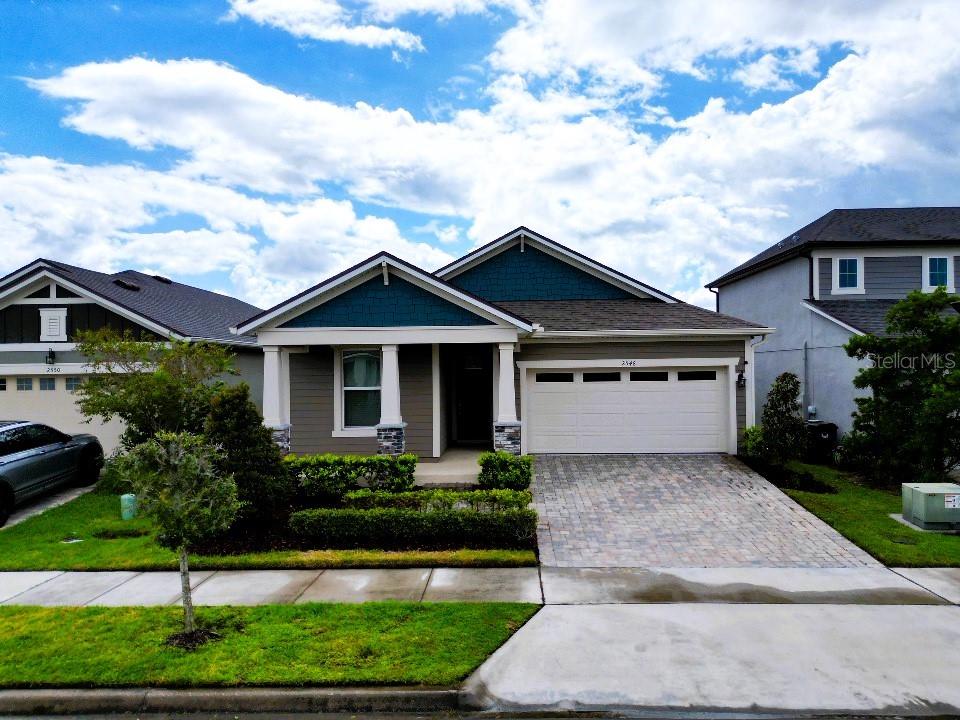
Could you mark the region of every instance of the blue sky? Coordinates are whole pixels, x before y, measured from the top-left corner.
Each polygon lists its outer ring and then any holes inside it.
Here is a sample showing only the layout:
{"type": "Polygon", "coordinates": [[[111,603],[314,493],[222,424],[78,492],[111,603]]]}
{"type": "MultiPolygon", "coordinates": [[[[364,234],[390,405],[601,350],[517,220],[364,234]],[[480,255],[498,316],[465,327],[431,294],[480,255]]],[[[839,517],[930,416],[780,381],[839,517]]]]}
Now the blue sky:
{"type": "Polygon", "coordinates": [[[835,206],[956,204],[958,61],[951,47],[957,23],[949,3],[849,3],[806,6],[806,13],[786,3],[651,3],[530,0],[227,0],[211,2],[44,2],[8,4],[0,26],[0,231],[5,239],[1,273],[41,255],[111,271],[125,267],[153,270],[267,306],[383,247],[430,269],[522,223],[669,292],[709,306],[704,283],[835,206]]]}

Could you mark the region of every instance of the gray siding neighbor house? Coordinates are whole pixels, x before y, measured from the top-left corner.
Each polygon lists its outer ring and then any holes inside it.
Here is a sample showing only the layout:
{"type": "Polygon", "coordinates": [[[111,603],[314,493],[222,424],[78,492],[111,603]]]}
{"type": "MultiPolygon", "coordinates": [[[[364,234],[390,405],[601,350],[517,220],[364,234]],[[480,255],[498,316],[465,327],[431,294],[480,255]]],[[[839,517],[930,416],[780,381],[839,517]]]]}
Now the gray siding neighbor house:
{"type": "Polygon", "coordinates": [[[233,327],[238,336],[253,336],[264,353],[263,413],[279,442],[295,452],[393,453],[406,450],[429,462],[456,446],[545,453],[735,452],[744,427],[754,421],[752,345],[772,330],[764,325],[693,307],[522,226],[431,274],[384,251],[233,327]]]}
{"type": "Polygon", "coordinates": [[[97,435],[107,453],[116,448],[123,427],[119,421],[86,423],[76,408],[73,391],[91,370],[74,346],[76,332],[107,327],[148,340],[172,339],[221,343],[232,346],[238,375],[224,378],[229,382],[246,381],[251,387],[251,396],[259,403],[262,393],[262,353],[252,337],[235,336],[228,328],[259,309],[240,300],[156,276],[130,270],[109,274],[40,258],[0,279],[0,420],[18,419],[46,423],[68,433],[88,432],[97,435]]]}
{"type": "Polygon", "coordinates": [[[773,378],[786,370],[797,374],[803,382],[803,404],[809,417],[834,422],[844,433],[851,428],[857,393],[851,382],[862,363],[848,357],[843,347],[851,336],[866,333],[883,334],[888,309],[913,290],[931,291],[939,285],[954,293],[960,278],[960,208],[835,209],[708,284],[717,294],[717,311],[734,315],[746,315],[777,331],[754,349],[756,388],[754,413],[758,416],[773,378]]]}

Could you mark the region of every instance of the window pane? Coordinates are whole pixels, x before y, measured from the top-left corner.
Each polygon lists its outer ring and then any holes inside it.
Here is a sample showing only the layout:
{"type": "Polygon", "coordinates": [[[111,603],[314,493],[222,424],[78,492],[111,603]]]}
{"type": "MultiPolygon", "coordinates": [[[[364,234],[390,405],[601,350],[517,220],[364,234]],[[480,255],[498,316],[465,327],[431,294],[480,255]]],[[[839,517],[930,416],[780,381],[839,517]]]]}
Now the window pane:
{"type": "Polygon", "coordinates": [[[573,382],[574,376],[572,372],[557,372],[555,373],[546,372],[536,373],[536,382],[561,383],[569,383],[573,382]]]}
{"type": "Polygon", "coordinates": [[[709,380],[716,380],[716,371],[709,370],[711,371],[682,371],[678,372],[678,380],[681,381],[709,380]]]}
{"type": "Polygon", "coordinates": [[[81,382],[81,378],[77,377],[67,377],[65,382],[66,390],[71,391],[71,392],[77,390],[80,386],[81,382]]]}
{"type": "Polygon", "coordinates": [[[40,390],[45,391],[51,391],[55,390],[55,378],[43,377],[39,380],[40,390]]]}
{"type": "Polygon", "coordinates": [[[855,259],[840,259],[838,262],[838,268],[839,272],[838,279],[838,286],[841,288],[854,288],[858,287],[858,261],[855,259]]]}
{"type": "Polygon", "coordinates": [[[32,378],[17,378],[17,391],[28,391],[32,390],[33,385],[32,378]]]}
{"type": "Polygon", "coordinates": [[[630,374],[630,381],[649,382],[664,382],[668,381],[668,372],[664,371],[632,371],[630,374]]]}
{"type": "Polygon", "coordinates": [[[621,378],[620,372],[583,372],[583,382],[619,382],[621,378]]]}
{"type": "Polygon", "coordinates": [[[380,390],[344,390],[344,427],[368,427],[378,425],[380,417],[380,390]]]}
{"type": "Polygon", "coordinates": [[[948,262],[946,257],[939,258],[929,258],[929,285],[932,287],[942,286],[946,287],[948,284],[948,262]]]}
{"type": "Polygon", "coordinates": [[[6,378],[0,378],[0,391],[6,391],[7,387],[7,383],[6,378]]]}
{"type": "Polygon", "coordinates": [[[343,387],[380,387],[380,360],[379,355],[368,351],[345,353],[343,359],[343,387]]]}

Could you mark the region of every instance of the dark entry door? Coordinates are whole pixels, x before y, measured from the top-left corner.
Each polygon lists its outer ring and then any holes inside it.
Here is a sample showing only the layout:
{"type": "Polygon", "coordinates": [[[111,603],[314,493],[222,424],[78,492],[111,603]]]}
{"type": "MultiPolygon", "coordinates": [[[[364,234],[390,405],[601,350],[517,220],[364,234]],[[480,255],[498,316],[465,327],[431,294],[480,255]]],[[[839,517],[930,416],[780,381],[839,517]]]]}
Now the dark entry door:
{"type": "Polygon", "coordinates": [[[467,345],[458,347],[453,359],[453,392],[454,406],[452,434],[453,441],[458,444],[492,446],[492,351],[489,345],[467,345]]]}

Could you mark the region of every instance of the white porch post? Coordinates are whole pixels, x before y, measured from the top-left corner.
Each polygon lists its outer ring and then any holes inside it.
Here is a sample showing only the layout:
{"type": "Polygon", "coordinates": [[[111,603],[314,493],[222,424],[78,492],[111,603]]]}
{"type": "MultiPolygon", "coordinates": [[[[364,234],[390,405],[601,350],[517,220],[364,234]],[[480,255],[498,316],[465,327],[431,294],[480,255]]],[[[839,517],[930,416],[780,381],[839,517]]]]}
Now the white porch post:
{"type": "Polygon", "coordinates": [[[266,346],[262,348],[264,352],[263,369],[264,377],[262,410],[266,426],[275,427],[282,424],[282,409],[281,364],[279,346],[266,346]]]}
{"type": "Polygon", "coordinates": [[[382,454],[396,454],[403,453],[405,449],[405,436],[400,405],[400,393],[398,351],[398,345],[381,345],[381,414],[380,421],[377,426],[378,452],[382,454]]]}
{"type": "Polygon", "coordinates": [[[263,375],[264,382],[262,403],[264,424],[273,430],[274,441],[285,451],[290,451],[290,428],[287,414],[284,410],[286,404],[284,401],[288,388],[284,385],[289,382],[289,376],[284,373],[284,366],[280,348],[276,346],[264,346],[263,375]]]}
{"type": "Polygon", "coordinates": [[[521,454],[521,424],[517,421],[514,375],[514,343],[499,343],[497,397],[497,416],[493,424],[494,450],[502,450],[516,454],[521,454]]]}
{"type": "Polygon", "coordinates": [[[514,376],[514,343],[499,343],[498,402],[498,408],[497,423],[517,422],[514,376]]]}

